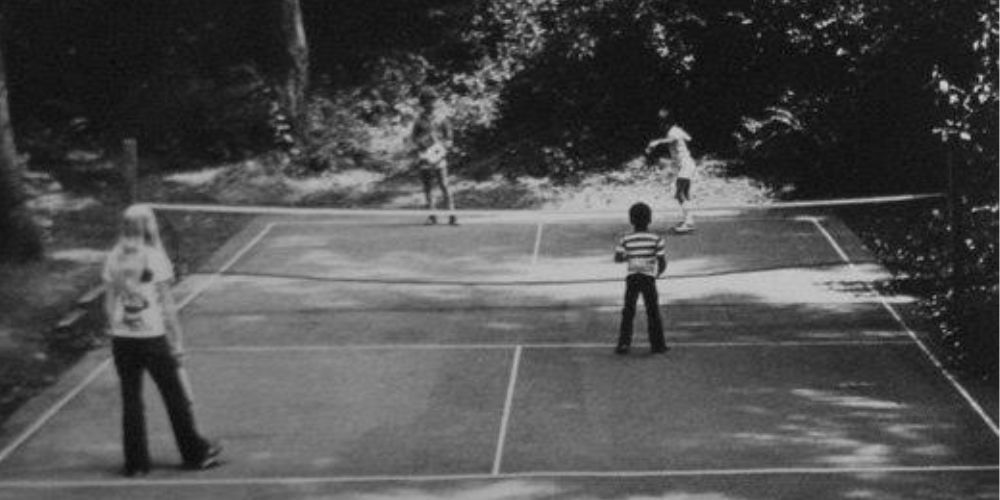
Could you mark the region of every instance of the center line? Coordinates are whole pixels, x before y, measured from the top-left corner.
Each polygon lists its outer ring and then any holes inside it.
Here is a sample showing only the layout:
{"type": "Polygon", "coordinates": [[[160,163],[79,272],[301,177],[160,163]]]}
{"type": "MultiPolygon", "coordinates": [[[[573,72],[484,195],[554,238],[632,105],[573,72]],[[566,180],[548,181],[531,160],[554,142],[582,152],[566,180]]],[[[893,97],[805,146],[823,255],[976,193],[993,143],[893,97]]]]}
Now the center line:
{"type": "Polygon", "coordinates": [[[537,226],[536,235],[532,258],[532,265],[538,264],[537,263],[539,256],[543,228],[544,222],[539,222],[537,226]]]}
{"type": "Polygon", "coordinates": [[[518,345],[515,349],[509,382],[503,411],[495,456],[492,471],[493,476],[499,475],[503,452],[511,410],[514,392],[522,350],[522,346],[518,345]]]}

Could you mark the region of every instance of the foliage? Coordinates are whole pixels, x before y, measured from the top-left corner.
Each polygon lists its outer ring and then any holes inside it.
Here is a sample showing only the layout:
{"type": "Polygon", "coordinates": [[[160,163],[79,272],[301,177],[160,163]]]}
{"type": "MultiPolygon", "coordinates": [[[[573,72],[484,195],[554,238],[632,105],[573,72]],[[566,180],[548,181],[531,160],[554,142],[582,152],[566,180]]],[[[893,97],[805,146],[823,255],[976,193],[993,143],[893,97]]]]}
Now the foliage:
{"type": "Polygon", "coordinates": [[[998,199],[997,195],[998,145],[998,60],[1000,25],[997,18],[1000,2],[992,0],[978,10],[977,30],[971,33],[971,54],[974,58],[973,63],[963,67],[951,61],[943,61],[934,67],[932,87],[937,91],[937,108],[941,114],[935,131],[946,150],[954,170],[952,186],[955,211],[947,222],[956,269],[952,270],[955,279],[932,298],[933,312],[946,339],[952,344],[963,348],[958,355],[987,372],[996,375],[998,287],[998,199]],[[994,354],[986,363],[981,360],[983,352],[994,354]]]}

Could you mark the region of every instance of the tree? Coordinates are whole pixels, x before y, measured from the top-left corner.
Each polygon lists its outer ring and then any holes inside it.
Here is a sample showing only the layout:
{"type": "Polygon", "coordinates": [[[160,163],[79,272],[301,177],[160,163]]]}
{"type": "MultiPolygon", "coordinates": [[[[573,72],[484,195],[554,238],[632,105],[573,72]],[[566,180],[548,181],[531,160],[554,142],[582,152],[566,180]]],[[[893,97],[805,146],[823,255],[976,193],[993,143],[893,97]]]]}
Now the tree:
{"type": "MultiPolygon", "coordinates": [[[[11,124],[8,101],[8,89],[2,50],[0,50],[0,261],[21,262],[40,258],[43,250],[40,232],[24,205],[26,199],[21,172],[18,164],[13,129],[11,124]]],[[[0,17],[0,30],[3,23],[0,17]]]]}
{"type": "Polygon", "coordinates": [[[289,114],[289,118],[293,128],[293,132],[300,139],[304,139],[307,125],[306,92],[309,76],[309,52],[305,32],[301,7],[299,0],[281,0],[281,31],[284,44],[284,57],[282,91],[282,98],[285,111],[289,114]]]}

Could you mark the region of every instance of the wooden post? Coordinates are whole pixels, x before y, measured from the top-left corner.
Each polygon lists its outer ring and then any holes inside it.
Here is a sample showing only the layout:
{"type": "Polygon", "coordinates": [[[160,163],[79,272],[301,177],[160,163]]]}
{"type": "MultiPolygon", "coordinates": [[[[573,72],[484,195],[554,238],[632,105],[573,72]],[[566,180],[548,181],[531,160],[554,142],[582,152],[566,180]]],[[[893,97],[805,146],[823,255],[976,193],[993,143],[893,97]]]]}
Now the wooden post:
{"type": "Polygon", "coordinates": [[[280,25],[284,43],[285,67],[285,77],[283,93],[285,107],[290,116],[297,143],[301,144],[307,137],[307,112],[306,93],[309,76],[309,52],[306,37],[300,0],[280,0],[280,25]]]}
{"type": "Polygon", "coordinates": [[[125,183],[125,191],[126,201],[129,206],[139,201],[138,192],[138,157],[137,142],[135,138],[127,138],[123,140],[123,176],[125,183]]]}

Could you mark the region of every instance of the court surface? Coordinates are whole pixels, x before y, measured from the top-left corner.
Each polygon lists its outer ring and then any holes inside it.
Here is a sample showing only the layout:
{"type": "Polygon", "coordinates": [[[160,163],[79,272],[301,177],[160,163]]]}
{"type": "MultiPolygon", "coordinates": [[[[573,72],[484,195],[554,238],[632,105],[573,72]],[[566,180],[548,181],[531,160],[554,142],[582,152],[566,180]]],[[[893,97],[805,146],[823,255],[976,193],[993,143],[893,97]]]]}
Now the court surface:
{"type": "MultiPolygon", "coordinates": [[[[868,285],[886,274],[838,219],[821,213],[758,212],[705,214],[694,235],[668,235],[669,271],[658,283],[670,353],[649,355],[642,306],[637,315],[633,351],[627,356],[613,355],[623,292],[623,268],[610,260],[616,237],[628,229],[622,215],[594,213],[537,220],[525,213],[464,215],[461,227],[423,227],[421,215],[259,218],[218,253],[202,273],[187,277],[177,288],[185,327],[186,365],[194,385],[196,412],[205,433],[226,443],[224,466],[203,472],[182,472],[163,409],[149,382],[145,390],[155,471],[144,480],[121,479],[118,382],[108,361],[102,361],[25,431],[0,441],[0,499],[83,498],[479,499],[534,498],[747,500],[752,499],[981,499],[998,497],[998,437],[993,410],[984,411],[956,380],[951,378],[897,312],[907,299],[881,296],[868,285]]],[[[652,229],[666,232],[665,220],[652,229]]]]}

